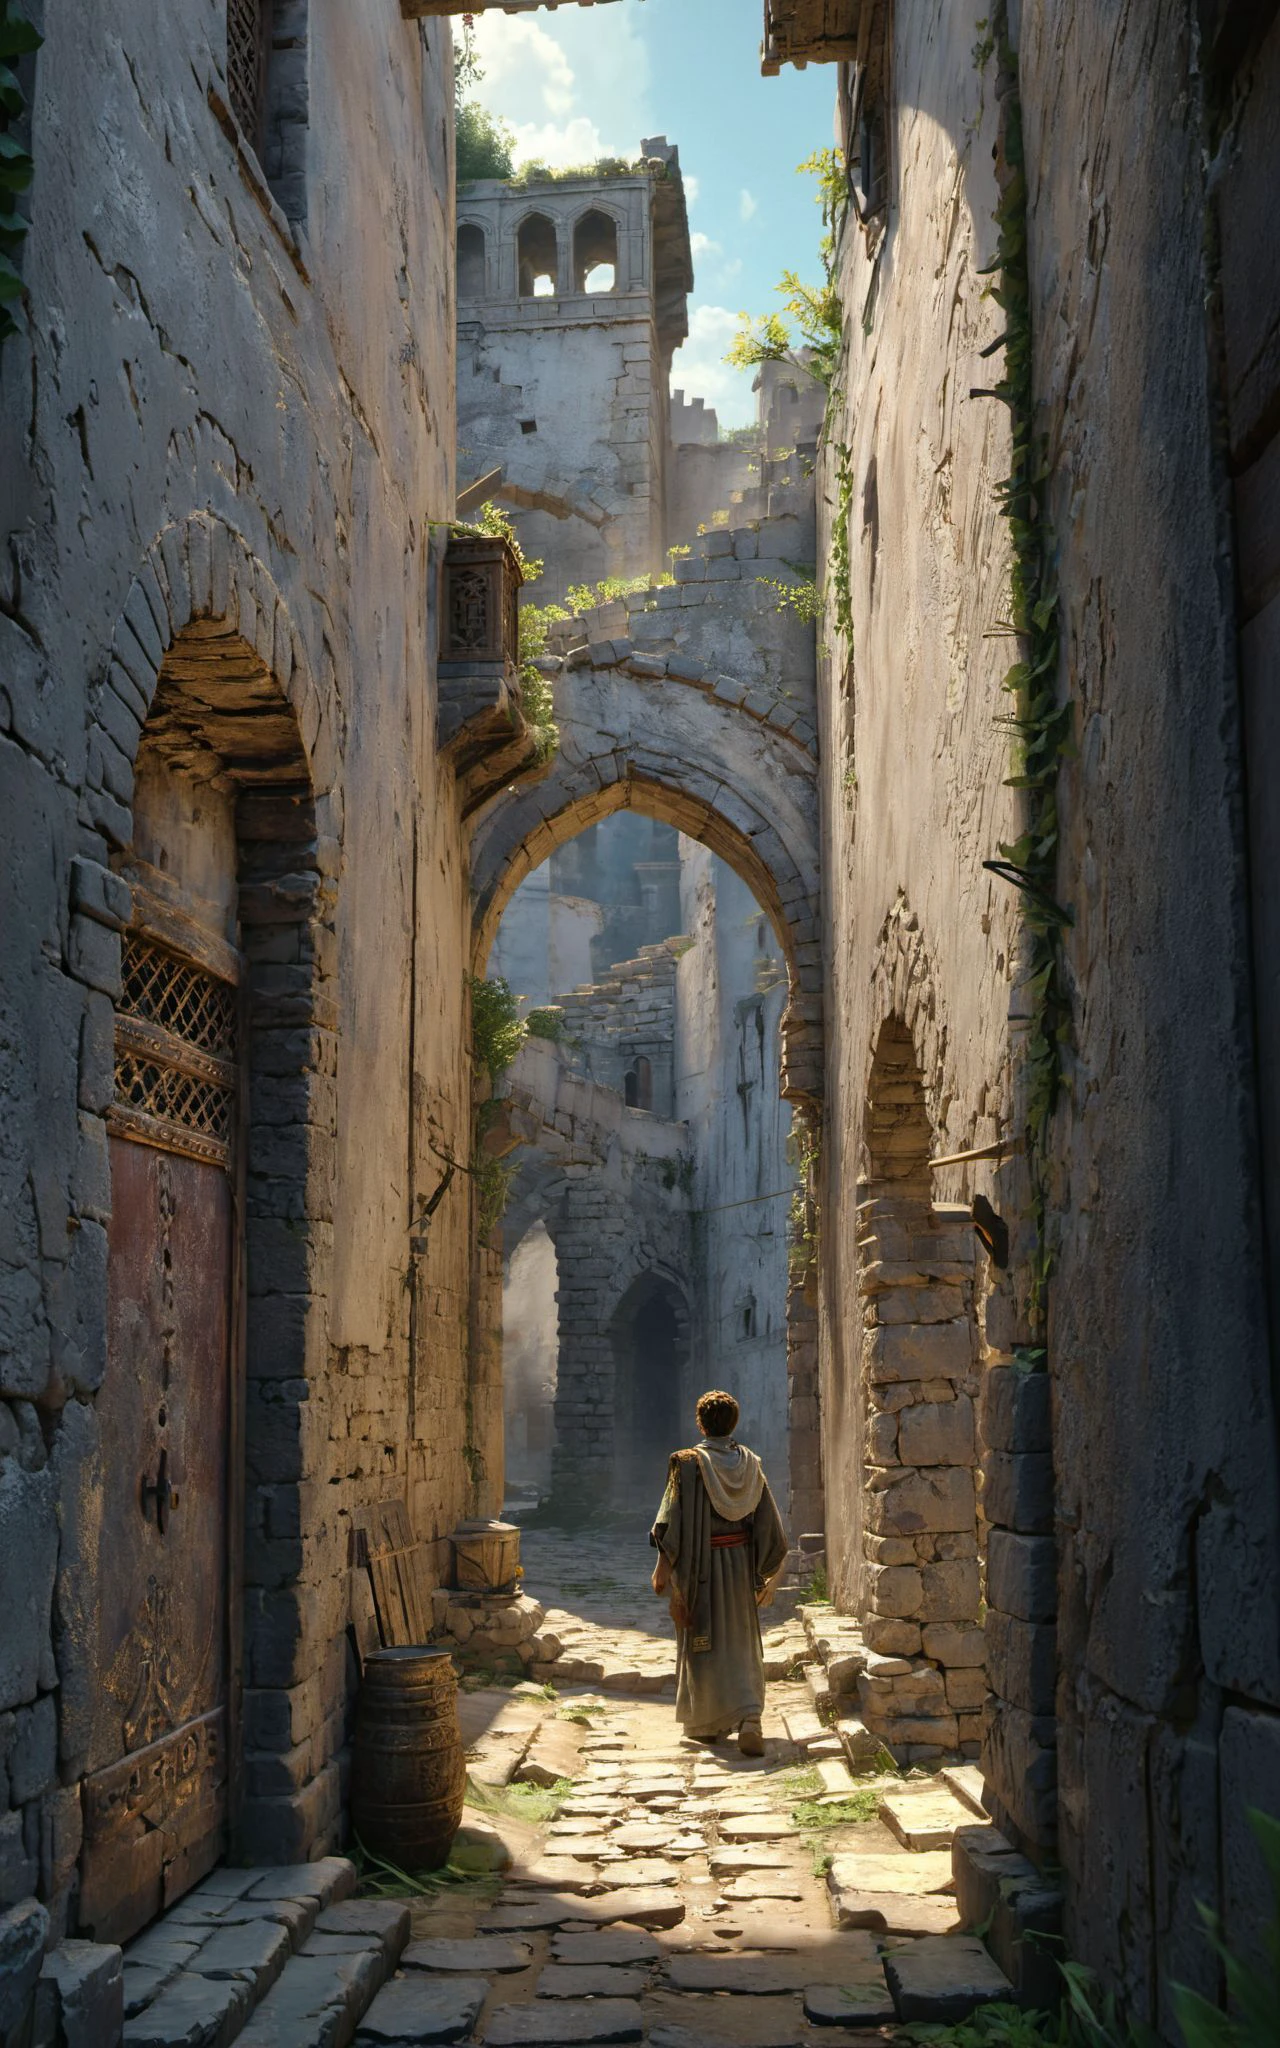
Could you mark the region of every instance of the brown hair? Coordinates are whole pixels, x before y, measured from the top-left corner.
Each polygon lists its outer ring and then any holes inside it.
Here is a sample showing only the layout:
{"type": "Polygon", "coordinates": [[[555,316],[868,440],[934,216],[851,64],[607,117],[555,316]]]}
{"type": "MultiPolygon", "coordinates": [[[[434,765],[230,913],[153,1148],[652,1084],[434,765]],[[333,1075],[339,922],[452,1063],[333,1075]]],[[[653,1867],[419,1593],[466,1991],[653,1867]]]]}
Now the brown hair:
{"type": "Polygon", "coordinates": [[[739,1419],[739,1404],[731,1394],[722,1390],[710,1390],[702,1395],[696,1405],[696,1416],[700,1427],[708,1437],[723,1438],[731,1435],[739,1419]]]}

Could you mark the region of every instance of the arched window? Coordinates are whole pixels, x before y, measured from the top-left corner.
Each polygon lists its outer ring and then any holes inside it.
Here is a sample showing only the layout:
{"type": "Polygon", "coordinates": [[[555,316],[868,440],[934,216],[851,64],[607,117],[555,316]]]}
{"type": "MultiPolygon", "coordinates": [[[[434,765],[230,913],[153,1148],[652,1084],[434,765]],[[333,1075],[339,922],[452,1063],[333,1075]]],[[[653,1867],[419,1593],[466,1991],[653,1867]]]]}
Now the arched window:
{"type": "Polygon", "coordinates": [[[652,1111],[653,1092],[651,1063],[646,1056],[638,1056],[624,1077],[624,1099],[626,1106],[647,1111],[652,1111]]]}
{"type": "Polygon", "coordinates": [[[535,213],[527,217],[520,225],[517,241],[518,293],[519,297],[554,296],[558,288],[558,247],[555,225],[548,217],[535,213]]]}
{"type": "Polygon", "coordinates": [[[617,227],[613,218],[594,208],[582,216],[575,225],[573,245],[573,274],[575,292],[611,293],[615,288],[617,271],[617,227]]]}
{"type": "Polygon", "coordinates": [[[473,223],[462,223],[457,230],[457,295],[460,300],[482,298],[486,295],[486,240],[483,228],[473,223]]]}

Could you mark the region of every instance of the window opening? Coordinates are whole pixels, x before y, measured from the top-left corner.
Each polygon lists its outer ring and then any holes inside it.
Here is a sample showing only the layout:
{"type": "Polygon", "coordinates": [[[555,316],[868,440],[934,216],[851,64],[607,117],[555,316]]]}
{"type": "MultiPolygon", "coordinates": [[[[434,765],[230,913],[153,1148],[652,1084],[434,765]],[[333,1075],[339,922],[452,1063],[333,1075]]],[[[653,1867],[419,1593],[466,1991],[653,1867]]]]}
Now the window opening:
{"type": "Polygon", "coordinates": [[[598,210],[592,210],[581,217],[574,228],[574,290],[580,292],[605,293],[615,290],[617,269],[617,225],[611,217],[598,210]]]}
{"type": "Polygon", "coordinates": [[[483,298],[486,294],[486,240],[483,228],[473,223],[463,223],[457,229],[457,293],[459,298],[483,298]]]}
{"type": "Polygon", "coordinates": [[[256,152],[260,149],[267,46],[264,0],[227,0],[226,21],[228,87],[232,112],[246,139],[256,152]]]}
{"type": "Polygon", "coordinates": [[[638,1056],[624,1077],[624,1099],[626,1106],[647,1111],[652,1111],[653,1092],[651,1063],[646,1056],[638,1056]]]}
{"type": "Polygon", "coordinates": [[[518,292],[520,298],[554,296],[557,290],[558,246],[554,223],[542,214],[531,214],[520,225],[517,241],[518,292]]]}

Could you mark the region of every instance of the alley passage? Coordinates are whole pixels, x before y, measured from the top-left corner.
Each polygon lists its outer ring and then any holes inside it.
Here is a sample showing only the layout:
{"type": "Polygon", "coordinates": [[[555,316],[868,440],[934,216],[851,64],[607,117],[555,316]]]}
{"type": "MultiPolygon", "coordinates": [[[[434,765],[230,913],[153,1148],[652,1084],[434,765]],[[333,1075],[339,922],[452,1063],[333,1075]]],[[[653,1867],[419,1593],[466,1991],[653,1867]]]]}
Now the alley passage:
{"type": "Polygon", "coordinates": [[[648,2041],[656,2048],[782,2048],[909,2019],[952,2019],[1010,1988],[978,1940],[959,1931],[949,1846],[955,1830],[979,1819],[975,1772],[852,1775],[824,1715],[816,1607],[767,1630],[766,1758],[741,1759],[733,1742],[709,1746],[683,1740],[673,1716],[674,1645],[665,1611],[646,1589],[644,1539],[526,1532],[526,1571],[563,1643],[560,1686],[475,1686],[460,1697],[471,1790],[458,1859],[504,1867],[412,1897],[358,1896],[355,1866],[339,1857],[282,1871],[217,1871],[126,1952],[127,2048],[238,2041],[246,2048],[336,2048],[465,2041],[492,2047],[648,2041]]]}

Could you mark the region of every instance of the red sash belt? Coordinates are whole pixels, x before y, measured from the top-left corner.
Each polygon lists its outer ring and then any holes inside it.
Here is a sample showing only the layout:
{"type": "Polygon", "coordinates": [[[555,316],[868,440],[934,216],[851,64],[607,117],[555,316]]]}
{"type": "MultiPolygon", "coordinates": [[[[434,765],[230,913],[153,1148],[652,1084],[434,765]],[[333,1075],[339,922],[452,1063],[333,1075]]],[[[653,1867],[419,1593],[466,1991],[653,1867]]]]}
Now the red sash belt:
{"type": "Polygon", "coordinates": [[[711,1544],[713,1548],[721,1548],[745,1546],[749,1539],[749,1531],[737,1531],[736,1532],[716,1533],[711,1535],[711,1544]]]}

